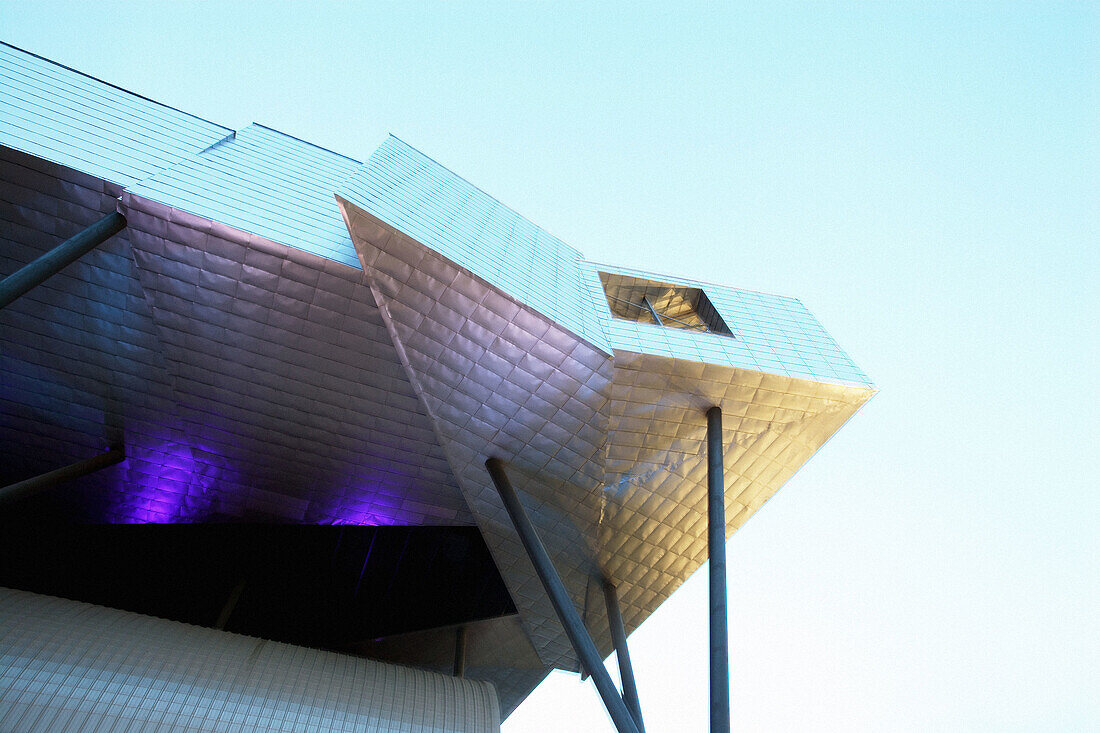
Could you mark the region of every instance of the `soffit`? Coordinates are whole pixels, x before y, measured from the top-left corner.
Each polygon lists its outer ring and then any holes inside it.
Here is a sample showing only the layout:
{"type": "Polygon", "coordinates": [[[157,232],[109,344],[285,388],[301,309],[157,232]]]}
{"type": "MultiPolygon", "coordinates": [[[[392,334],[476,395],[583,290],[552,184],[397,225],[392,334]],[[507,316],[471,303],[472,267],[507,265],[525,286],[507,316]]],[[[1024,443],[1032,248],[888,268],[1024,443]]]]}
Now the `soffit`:
{"type": "Polygon", "coordinates": [[[606,516],[600,527],[599,564],[616,583],[627,629],[635,628],[707,559],[706,412],[713,404],[722,408],[727,538],[761,506],[874,394],[874,389],[814,381],[652,355],[616,351],[606,455],[606,516]]]}
{"type": "MultiPolygon", "coordinates": [[[[125,442],[127,461],[80,479],[56,494],[70,502],[64,510],[93,521],[170,522],[228,518],[310,522],[469,524],[473,521],[386,332],[360,271],[170,209],[128,197],[128,228],[3,310],[0,425],[6,445],[19,447],[3,468],[8,481],[21,479],[96,454],[113,442],[125,442]]],[[[0,158],[8,206],[3,207],[3,270],[9,273],[118,205],[104,181],[7,149],[0,158]]]]}
{"type": "Polygon", "coordinates": [[[410,387],[360,271],[128,194],[123,199],[138,277],[151,310],[172,382],[178,412],[195,451],[201,452],[210,511],[237,516],[255,507],[286,521],[315,523],[462,524],[472,521],[426,418],[410,387]]]}

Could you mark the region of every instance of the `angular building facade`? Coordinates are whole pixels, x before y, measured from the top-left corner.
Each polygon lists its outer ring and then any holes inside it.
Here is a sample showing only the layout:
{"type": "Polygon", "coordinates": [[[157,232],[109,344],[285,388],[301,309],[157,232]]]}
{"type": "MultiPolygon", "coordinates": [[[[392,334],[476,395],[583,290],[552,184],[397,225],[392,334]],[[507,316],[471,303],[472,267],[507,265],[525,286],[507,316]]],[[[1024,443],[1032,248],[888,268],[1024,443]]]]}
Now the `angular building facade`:
{"type": "MultiPolygon", "coordinates": [[[[340,689],[322,701],[255,686],[246,671],[220,677],[211,700],[280,699],[264,725],[294,730],[301,706],[341,712],[362,730],[478,730],[495,728],[551,670],[589,668],[505,492],[512,490],[553,566],[557,585],[601,657],[613,651],[617,616],[626,636],[708,559],[708,409],[721,409],[719,474],[724,474],[724,537],[733,533],[875,393],[870,381],[798,300],[595,263],[409,145],[391,136],[363,163],[255,124],[237,132],[156,103],[12,47],[0,44],[0,275],[10,276],[98,222],[118,232],[0,309],[0,436],[8,456],[0,470],[0,575],[3,655],[0,728],[46,728],[55,703],[32,693],[46,657],[59,654],[40,615],[54,612],[94,638],[91,622],[160,639],[149,648],[168,650],[190,634],[209,655],[172,670],[191,689],[202,689],[219,645],[232,650],[262,638],[280,645],[279,665],[327,665],[324,680],[305,669],[302,690],[340,689]],[[376,695],[408,704],[358,708],[354,688],[335,679],[345,672],[401,688],[416,669],[429,693],[376,695]],[[417,723],[426,705],[464,713],[417,723]],[[491,458],[507,470],[506,488],[486,468],[491,458]],[[96,605],[82,615],[72,610],[78,601],[96,605]]],[[[120,720],[145,720],[157,698],[110,707],[132,678],[85,690],[120,720]]],[[[53,681],[76,690],[96,665],[52,665],[53,681]]],[[[105,680],[147,664],[146,678],[157,678],[157,656],[136,654],[136,662],[99,668],[105,680]]],[[[203,729],[199,714],[163,724],[203,729]]],[[[233,664],[258,663],[242,651],[233,664]]]]}

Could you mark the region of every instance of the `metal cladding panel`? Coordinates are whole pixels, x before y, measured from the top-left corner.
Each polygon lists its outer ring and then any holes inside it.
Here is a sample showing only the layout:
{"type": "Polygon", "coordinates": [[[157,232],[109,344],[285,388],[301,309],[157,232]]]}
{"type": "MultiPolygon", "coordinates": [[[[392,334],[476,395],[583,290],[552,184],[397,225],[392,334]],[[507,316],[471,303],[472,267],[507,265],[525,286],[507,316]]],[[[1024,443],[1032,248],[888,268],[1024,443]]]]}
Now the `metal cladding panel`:
{"type": "Polygon", "coordinates": [[[796,378],[649,354],[616,351],[605,466],[606,511],[600,529],[600,565],[617,583],[627,629],[636,627],[707,559],[706,410],[713,405],[722,407],[727,537],[739,528],[875,393],[872,388],[796,378]]]}
{"type": "MultiPolygon", "coordinates": [[[[468,622],[462,625],[465,631],[465,678],[489,681],[495,688],[500,701],[502,719],[507,717],[551,671],[543,663],[532,646],[523,623],[516,614],[503,617],[468,622]]],[[[454,668],[455,642],[457,627],[448,626],[438,628],[362,641],[359,649],[366,658],[409,665],[429,671],[451,674],[454,668]]]]}
{"type": "Polygon", "coordinates": [[[273,731],[323,730],[327,731],[487,733],[500,730],[499,700],[492,684],[169,621],[83,603],[0,588],[0,729],[18,731],[92,730],[273,731]]]}
{"type": "Polygon", "coordinates": [[[593,299],[599,299],[599,316],[614,349],[735,367],[800,378],[872,386],[871,380],[850,358],[798,299],[733,288],[614,266],[583,261],[582,266],[589,274],[586,280],[593,299]],[[666,327],[613,317],[596,273],[602,271],[702,289],[732,332],[732,336],[666,327]]]}
{"type": "Polygon", "coordinates": [[[190,156],[128,189],[133,194],[356,268],[359,264],[333,194],[337,185],[351,175],[362,163],[254,123],[210,148],[190,156]]]}
{"type": "MultiPolygon", "coordinates": [[[[865,384],[844,384],[834,369],[823,377],[807,375],[808,361],[795,361],[767,344],[816,332],[828,338],[797,300],[704,285],[711,301],[733,329],[757,326],[762,335],[737,338],[613,319],[604,299],[602,322],[613,335],[618,325],[644,327],[634,342],[622,337],[611,359],[527,304],[503,296],[493,285],[376,216],[340,198],[344,214],[385,320],[392,330],[412,382],[428,410],[455,475],[480,526],[535,647],[545,664],[569,669],[576,661],[488,480],[482,461],[488,456],[503,458],[578,608],[589,608],[591,579],[603,573],[617,584],[627,626],[634,629],[703,563],[706,553],[705,412],[715,404],[726,412],[727,534],[739,528],[875,391],[865,384]]],[[[597,644],[606,643],[608,629],[599,610],[588,620],[597,644]]],[[[604,297],[597,270],[584,262],[593,296],[604,297]]]]}
{"type": "Polygon", "coordinates": [[[581,254],[430,158],[391,135],[359,170],[336,191],[340,196],[569,329],[609,354],[611,349],[597,315],[585,277],[578,263],[581,254]]]}
{"type": "MultiPolygon", "coordinates": [[[[128,228],[0,312],[0,437],[6,446],[20,446],[0,468],[0,477],[14,481],[93,455],[112,443],[124,442],[128,460],[72,483],[56,493],[76,516],[106,522],[183,522],[235,518],[314,523],[403,524],[471,524],[472,520],[427,418],[409,383],[361,271],[126,194],[128,228]]],[[[20,152],[0,149],[0,171],[5,203],[0,209],[0,272],[11,272],[119,205],[104,182],[20,152]]]]}
{"type": "Polygon", "coordinates": [[[436,252],[348,202],[340,202],[384,318],[391,329],[412,382],[431,417],[445,453],[541,658],[550,666],[573,668],[576,660],[483,463],[490,456],[508,460],[518,492],[529,499],[532,514],[573,598],[583,606],[591,574],[602,507],[602,464],[612,372],[612,358],[547,317],[505,295],[436,252]]]}
{"type": "MultiPolygon", "coordinates": [[[[113,502],[112,521],[167,521],[262,517],[301,522],[477,523],[509,588],[538,664],[571,668],[576,660],[483,466],[486,457],[503,458],[600,649],[610,650],[601,601],[592,602],[594,576],[605,574],[617,583],[627,628],[640,624],[705,558],[705,410],[719,404],[725,415],[728,534],[741,525],[874,393],[870,382],[798,300],[677,279],[677,283],[702,289],[734,337],[612,318],[598,271],[669,282],[664,276],[596,264],[429,158],[391,136],[364,165],[255,124],[236,134],[1,45],[0,139],[19,151],[4,150],[4,261],[14,268],[114,207],[122,183],[128,229],[2,312],[13,327],[0,352],[0,427],[28,446],[6,470],[33,473],[57,457],[82,458],[122,435],[129,451],[126,465],[105,469],[79,488],[89,500],[113,502]]],[[[505,688],[509,705],[543,674],[526,666],[505,688]]]]}
{"type": "Polygon", "coordinates": [[[407,380],[362,272],[126,194],[124,199],[137,275],[151,309],[190,446],[200,452],[206,469],[200,481],[209,511],[237,516],[263,511],[286,521],[314,523],[399,524],[468,524],[470,517],[421,406],[407,380]]]}
{"type": "Polygon", "coordinates": [[[231,130],[136,95],[6,44],[0,43],[0,144],[84,172],[115,184],[130,185],[187,156],[199,152],[231,134],[231,130]]]}

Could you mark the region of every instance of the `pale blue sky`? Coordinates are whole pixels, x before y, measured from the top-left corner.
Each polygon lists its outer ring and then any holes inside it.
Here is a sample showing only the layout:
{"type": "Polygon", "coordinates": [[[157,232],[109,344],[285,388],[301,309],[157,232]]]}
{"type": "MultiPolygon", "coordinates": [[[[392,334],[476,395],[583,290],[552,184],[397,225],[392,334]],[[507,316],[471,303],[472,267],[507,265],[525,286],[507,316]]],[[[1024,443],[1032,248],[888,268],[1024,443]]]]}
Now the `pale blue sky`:
{"type": "MultiPolygon", "coordinates": [[[[1100,730],[1100,490],[1100,392],[1097,388],[1100,253],[1100,4],[809,4],[750,9],[729,6],[544,4],[279,4],[47,3],[0,3],[0,34],[8,42],[232,128],[256,121],[363,160],[392,131],[595,259],[800,297],[879,385],[882,392],[732,539],[729,546],[732,707],[735,731],[1100,730]]],[[[704,730],[707,704],[705,574],[697,574],[630,638],[649,731],[704,730]]],[[[611,730],[594,689],[563,673],[553,675],[505,725],[505,732],[611,730]]]]}

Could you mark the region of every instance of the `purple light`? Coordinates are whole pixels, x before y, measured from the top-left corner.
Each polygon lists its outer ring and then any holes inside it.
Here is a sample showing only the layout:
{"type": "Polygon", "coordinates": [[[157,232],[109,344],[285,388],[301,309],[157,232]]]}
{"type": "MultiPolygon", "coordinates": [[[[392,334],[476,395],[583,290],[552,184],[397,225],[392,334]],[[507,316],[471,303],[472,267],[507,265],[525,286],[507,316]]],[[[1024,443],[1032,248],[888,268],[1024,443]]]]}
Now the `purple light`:
{"type": "MultiPolygon", "coordinates": [[[[133,436],[133,444],[127,444],[127,459],[110,474],[111,486],[88,495],[101,522],[118,523],[190,523],[229,518],[339,525],[382,526],[422,524],[428,516],[422,509],[432,502],[415,467],[364,453],[356,467],[342,475],[331,471],[320,471],[303,487],[301,477],[293,474],[293,463],[287,475],[298,483],[280,484],[278,467],[267,463],[267,476],[252,476],[245,467],[266,459],[241,454],[242,446],[202,440],[189,431],[160,426],[158,436],[147,433],[133,436]]],[[[229,433],[214,429],[217,438],[230,439],[229,433]]]]}
{"type": "Polygon", "coordinates": [[[200,469],[190,446],[166,436],[158,438],[145,435],[139,443],[128,448],[127,458],[116,475],[116,482],[105,511],[113,523],[175,523],[200,521],[209,513],[211,506],[209,488],[214,478],[204,465],[200,469]]]}

